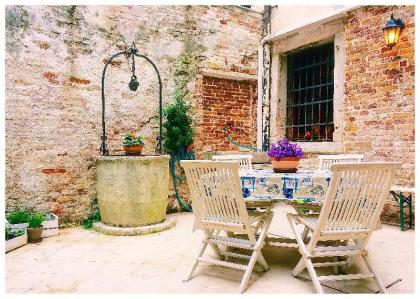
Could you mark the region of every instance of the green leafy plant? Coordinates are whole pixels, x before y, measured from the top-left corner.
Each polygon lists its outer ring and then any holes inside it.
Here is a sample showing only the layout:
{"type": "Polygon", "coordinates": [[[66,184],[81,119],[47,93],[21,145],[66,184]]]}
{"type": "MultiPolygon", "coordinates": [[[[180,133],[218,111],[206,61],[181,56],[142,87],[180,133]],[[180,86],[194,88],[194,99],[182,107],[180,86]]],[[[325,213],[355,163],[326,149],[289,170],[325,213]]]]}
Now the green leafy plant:
{"type": "Polygon", "coordinates": [[[168,152],[172,152],[176,150],[181,147],[186,147],[193,143],[194,131],[192,127],[193,120],[188,114],[190,107],[186,102],[179,98],[175,98],[175,102],[169,104],[164,110],[165,123],[163,124],[164,130],[164,146],[168,152]]]}
{"type": "Polygon", "coordinates": [[[192,116],[191,95],[188,89],[188,83],[195,77],[195,59],[193,55],[184,54],[181,58],[179,65],[175,73],[175,87],[173,93],[173,97],[174,101],[168,104],[163,111],[164,120],[163,127],[164,130],[163,135],[164,140],[163,145],[169,153],[179,150],[179,148],[186,148],[192,144],[195,133],[193,128],[194,120],[192,116]]]}
{"type": "Polygon", "coordinates": [[[20,236],[23,235],[24,235],[24,231],[20,229],[12,229],[9,227],[5,227],[5,239],[6,241],[20,236]]]}
{"type": "Polygon", "coordinates": [[[30,213],[26,211],[18,211],[10,213],[6,217],[7,221],[11,224],[28,223],[30,217],[30,213]]]}
{"type": "Polygon", "coordinates": [[[46,217],[45,216],[44,214],[31,214],[29,218],[29,228],[38,228],[42,227],[42,223],[44,222],[46,217]]]}
{"type": "Polygon", "coordinates": [[[125,134],[123,140],[123,145],[126,146],[130,146],[139,145],[143,144],[143,141],[144,137],[140,134],[138,134],[130,132],[125,134]]]}
{"type": "Polygon", "coordinates": [[[88,216],[88,218],[83,221],[83,225],[85,229],[89,229],[92,228],[94,222],[98,222],[101,221],[101,218],[99,210],[95,210],[93,213],[88,216]]]}

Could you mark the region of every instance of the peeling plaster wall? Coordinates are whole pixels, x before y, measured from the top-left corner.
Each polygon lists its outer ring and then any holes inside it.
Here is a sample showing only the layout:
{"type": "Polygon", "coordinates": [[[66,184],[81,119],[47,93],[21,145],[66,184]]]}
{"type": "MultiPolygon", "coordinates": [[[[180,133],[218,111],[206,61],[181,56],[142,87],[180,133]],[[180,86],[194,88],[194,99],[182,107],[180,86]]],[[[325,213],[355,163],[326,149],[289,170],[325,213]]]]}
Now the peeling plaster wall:
{"type": "MultiPolygon", "coordinates": [[[[202,69],[255,75],[257,70],[257,48],[261,35],[261,14],[249,10],[230,6],[6,6],[6,211],[22,208],[39,211],[52,211],[60,216],[63,222],[77,222],[87,217],[96,198],[94,184],[95,160],[99,152],[101,129],[101,76],[104,64],[111,55],[125,49],[134,40],[141,54],[145,54],[155,62],[160,71],[163,83],[164,103],[170,102],[173,88],[173,75],[180,56],[188,49],[197,56],[197,74],[202,69]]],[[[146,136],[145,153],[154,153],[159,122],[154,117],[158,111],[158,86],[156,76],[151,65],[137,58],[136,66],[140,87],[135,94],[128,89],[131,68],[127,59],[121,56],[108,67],[106,81],[106,113],[108,144],[111,153],[117,153],[121,148],[121,138],[126,131],[139,131],[146,136]]],[[[174,204],[170,202],[169,209],[173,209],[174,204]]],[[[193,93],[195,88],[193,81],[191,87],[193,93]]]]}

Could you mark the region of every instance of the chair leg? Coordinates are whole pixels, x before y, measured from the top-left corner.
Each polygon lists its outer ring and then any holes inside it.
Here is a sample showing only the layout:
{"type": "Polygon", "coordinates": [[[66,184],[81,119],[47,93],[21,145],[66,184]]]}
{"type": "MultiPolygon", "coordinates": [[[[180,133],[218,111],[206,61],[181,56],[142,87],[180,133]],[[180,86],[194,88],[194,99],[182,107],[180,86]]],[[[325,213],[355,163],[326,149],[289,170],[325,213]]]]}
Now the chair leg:
{"type": "Polygon", "coordinates": [[[305,226],[302,234],[302,238],[304,242],[307,242],[308,235],[310,230],[309,227],[305,226]]]}
{"type": "MultiPolygon", "coordinates": [[[[339,271],[339,270],[338,266],[333,266],[333,271],[334,275],[338,275],[339,271]]],[[[333,257],[334,262],[339,262],[339,257],[333,257]]],[[[339,241],[338,240],[335,244],[335,246],[338,246],[339,245],[339,241]]]]}
{"type": "MultiPolygon", "coordinates": [[[[232,232],[227,231],[226,233],[227,237],[231,238],[234,237],[234,233],[232,232]]],[[[226,245],[225,251],[228,252],[234,249],[232,248],[234,247],[227,246],[226,245]]],[[[224,256],[224,260],[226,261],[229,261],[229,256],[224,256]]]]}
{"type": "Polygon", "coordinates": [[[383,293],[387,293],[386,289],[382,282],[381,281],[378,277],[376,273],[373,269],[371,265],[368,260],[367,255],[362,255],[362,258],[366,265],[369,271],[374,274],[374,279],[378,287],[380,292],[383,293]]]}
{"type": "Polygon", "coordinates": [[[318,294],[322,294],[324,293],[320,282],[318,278],[314,267],[313,266],[312,261],[308,258],[303,257],[304,263],[305,263],[311,278],[314,285],[315,289],[318,294]]]}
{"type": "Polygon", "coordinates": [[[253,251],[252,255],[246,270],[245,271],[244,275],[241,281],[240,288],[239,286],[240,293],[242,293],[244,292],[246,288],[251,274],[258,257],[259,253],[259,251],[253,251]]]}
{"type": "MultiPolygon", "coordinates": [[[[271,212],[270,214],[264,222],[264,226],[263,226],[260,234],[258,238],[257,244],[261,244],[264,245],[265,243],[265,241],[264,241],[268,233],[269,227],[272,221],[273,215],[275,215],[271,212]]],[[[262,266],[265,272],[269,270],[269,267],[265,259],[262,254],[261,250],[262,249],[258,250],[258,261],[262,266]]],[[[263,246],[259,247],[262,248],[263,246]]]]}
{"type": "MultiPolygon", "coordinates": [[[[221,255],[219,247],[215,244],[211,243],[209,244],[216,256],[219,260],[222,260],[223,258],[222,253],[221,255]]],[[[204,230],[205,237],[208,239],[209,239],[213,236],[217,236],[220,232],[219,230],[210,231],[204,230]]]]}
{"type": "Polygon", "coordinates": [[[197,266],[199,262],[199,260],[198,260],[203,254],[208,244],[207,243],[203,243],[203,244],[192,266],[191,266],[187,276],[184,280],[186,282],[191,279],[191,277],[197,266]]]}
{"type": "Polygon", "coordinates": [[[269,269],[269,267],[261,252],[258,255],[258,256],[257,260],[259,264],[263,267],[264,271],[268,271],[269,269]]]}
{"type": "MultiPolygon", "coordinates": [[[[339,270],[338,266],[333,266],[333,271],[334,275],[338,275],[339,274],[339,270]]],[[[338,257],[336,257],[335,256],[334,261],[337,262],[339,261],[338,257]]]]}
{"type": "Polygon", "coordinates": [[[242,294],[244,292],[246,288],[251,274],[256,262],[258,260],[265,270],[269,269],[268,265],[265,260],[261,252],[261,248],[262,248],[264,244],[264,240],[268,232],[269,227],[271,223],[273,215],[273,213],[270,213],[270,214],[265,221],[265,225],[262,229],[259,235],[258,239],[256,243],[249,262],[246,270],[242,279],[239,289],[242,294]]]}
{"type": "Polygon", "coordinates": [[[303,271],[306,267],[305,262],[303,257],[302,256],[298,263],[292,271],[292,276],[296,277],[297,276],[303,272],[303,271]]]}

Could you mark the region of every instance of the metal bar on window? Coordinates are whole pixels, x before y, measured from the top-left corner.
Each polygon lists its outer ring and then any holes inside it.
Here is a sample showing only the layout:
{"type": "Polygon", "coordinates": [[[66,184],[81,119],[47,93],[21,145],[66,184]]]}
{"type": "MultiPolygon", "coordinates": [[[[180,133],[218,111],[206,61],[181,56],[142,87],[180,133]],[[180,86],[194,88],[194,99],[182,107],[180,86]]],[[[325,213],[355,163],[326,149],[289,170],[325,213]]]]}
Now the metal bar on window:
{"type": "MultiPolygon", "coordinates": [[[[321,103],[331,102],[331,100],[325,99],[326,100],[315,101],[311,104],[323,104],[321,103]]],[[[304,106],[311,106],[307,103],[303,103],[303,104],[290,105],[290,107],[294,107],[293,108],[295,107],[304,106]]]]}
{"type": "MultiPolygon", "coordinates": [[[[325,117],[325,121],[328,122],[329,118],[328,119],[329,105],[329,100],[328,93],[329,87],[330,86],[326,85],[326,93],[325,95],[327,100],[325,106],[326,104],[326,109],[325,113],[326,113],[325,117]]],[[[325,77],[326,75],[326,81],[329,82],[329,64],[329,60],[328,59],[329,55],[327,55],[326,72],[325,77]]],[[[327,124],[325,127],[325,137],[328,141],[328,135],[327,124]]]]}
{"type": "MultiPolygon", "coordinates": [[[[319,103],[318,112],[318,123],[321,123],[321,103],[319,103]]],[[[318,141],[321,140],[320,137],[321,125],[318,125],[318,141]]],[[[319,82],[321,82],[321,68],[319,65],[319,82]]],[[[321,92],[321,88],[318,88],[319,98],[321,101],[321,96],[322,96],[321,92]]],[[[322,57],[321,52],[318,53],[314,55],[320,55],[320,59],[322,59],[322,57]]]]}
{"type": "Polygon", "coordinates": [[[327,59],[326,61],[322,61],[318,63],[314,63],[303,67],[296,68],[292,71],[296,71],[295,72],[303,70],[314,67],[315,66],[321,65],[327,63],[327,59]]]}

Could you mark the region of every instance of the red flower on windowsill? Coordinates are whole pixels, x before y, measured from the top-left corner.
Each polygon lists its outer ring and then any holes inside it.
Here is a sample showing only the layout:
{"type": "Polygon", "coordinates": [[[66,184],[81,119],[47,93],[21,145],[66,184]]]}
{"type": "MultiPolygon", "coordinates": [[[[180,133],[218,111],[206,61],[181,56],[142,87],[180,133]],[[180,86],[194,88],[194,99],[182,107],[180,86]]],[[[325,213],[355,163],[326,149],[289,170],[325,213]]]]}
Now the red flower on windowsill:
{"type": "Polygon", "coordinates": [[[305,135],[305,139],[311,139],[312,136],[310,131],[306,131],[304,137],[305,135]]]}

